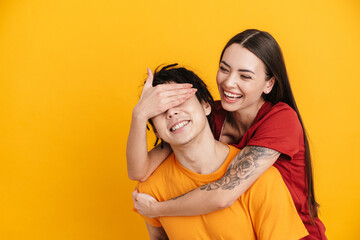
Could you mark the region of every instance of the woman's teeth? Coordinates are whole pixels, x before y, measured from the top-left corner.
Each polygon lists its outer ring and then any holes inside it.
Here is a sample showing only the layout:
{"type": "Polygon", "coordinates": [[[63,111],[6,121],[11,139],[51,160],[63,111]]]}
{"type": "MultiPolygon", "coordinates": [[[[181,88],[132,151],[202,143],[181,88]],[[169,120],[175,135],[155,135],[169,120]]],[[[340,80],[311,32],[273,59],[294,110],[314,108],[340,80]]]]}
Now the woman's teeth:
{"type": "Polygon", "coordinates": [[[229,93],[231,92],[224,91],[224,95],[228,98],[240,98],[244,95],[235,94],[229,93]]]}
{"type": "Polygon", "coordinates": [[[173,131],[177,130],[181,128],[189,123],[189,121],[183,121],[177,124],[171,128],[171,131],[173,131]]]}

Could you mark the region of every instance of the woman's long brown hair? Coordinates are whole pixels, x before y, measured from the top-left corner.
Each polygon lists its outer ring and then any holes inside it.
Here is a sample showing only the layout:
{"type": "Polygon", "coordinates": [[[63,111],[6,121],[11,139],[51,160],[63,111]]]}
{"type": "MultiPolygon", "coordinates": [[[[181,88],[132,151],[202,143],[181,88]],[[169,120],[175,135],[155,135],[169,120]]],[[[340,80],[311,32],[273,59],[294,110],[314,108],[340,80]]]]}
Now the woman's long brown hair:
{"type": "Polygon", "coordinates": [[[283,56],[280,47],[274,38],[269,33],[254,29],[248,29],[238,34],[228,41],[221,54],[220,62],[226,49],[233,44],[239,44],[250,51],[263,61],[266,67],[267,80],[274,76],[275,78],[275,83],[270,94],[263,94],[264,100],[275,104],[281,101],[286,103],[295,110],[303,129],[305,153],[306,176],[307,182],[308,194],[307,199],[309,212],[311,219],[318,216],[318,210],[319,204],[315,201],[313,178],[313,173],[311,161],[311,157],[307,134],[300,114],[296,103],[293,94],[288,77],[283,56]]]}

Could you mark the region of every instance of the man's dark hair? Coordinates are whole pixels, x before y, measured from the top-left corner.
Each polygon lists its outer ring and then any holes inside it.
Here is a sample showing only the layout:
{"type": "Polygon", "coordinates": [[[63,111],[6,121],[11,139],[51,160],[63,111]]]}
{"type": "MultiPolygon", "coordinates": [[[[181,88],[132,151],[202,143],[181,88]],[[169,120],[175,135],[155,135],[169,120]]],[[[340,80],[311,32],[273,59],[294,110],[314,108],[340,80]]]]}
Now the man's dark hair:
{"type": "MultiPolygon", "coordinates": [[[[197,89],[197,92],[195,94],[197,98],[200,103],[204,102],[209,104],[213,110],[215,105],[213,98],[208,89],[207,86],[194,72],[183,67],[177,67],[178,65],[177,63],[173,64],[167,65],[161,68],[161,65],[157,67],[154,73],[153,83],[153,87],[161,84],[172,83],[187,83],[192,84],[193,88],[197,89]]],[[[207,117],[210,126],[212,126],[211,122],[212,124],[211,112],[207,117]]],[[[150,118],[149,123],[154,127],[154,126],[150,118]]],[[[157,145],[159,139],[157,138],[155,145],[157,145]]]]}

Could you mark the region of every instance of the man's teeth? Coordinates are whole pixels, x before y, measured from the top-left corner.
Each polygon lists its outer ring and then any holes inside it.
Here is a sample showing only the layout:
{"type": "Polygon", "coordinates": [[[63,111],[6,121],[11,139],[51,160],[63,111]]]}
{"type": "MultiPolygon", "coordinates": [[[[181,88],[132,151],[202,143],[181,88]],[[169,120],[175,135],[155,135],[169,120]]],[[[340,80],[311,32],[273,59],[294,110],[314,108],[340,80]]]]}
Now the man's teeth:
{"type": "Polygon", "coordinates": [[[229,98],[240,98],[244,95],[235,94],[229,93],[231,92],[224,91],[224,95],[229,98]]]}
{"type": "Polygon", "coordinates": [[[189,121],[183,121],[177,124],[171,128],[171,131],[173,131],[177,130],[181,128],[189,123],[189,121]]]}

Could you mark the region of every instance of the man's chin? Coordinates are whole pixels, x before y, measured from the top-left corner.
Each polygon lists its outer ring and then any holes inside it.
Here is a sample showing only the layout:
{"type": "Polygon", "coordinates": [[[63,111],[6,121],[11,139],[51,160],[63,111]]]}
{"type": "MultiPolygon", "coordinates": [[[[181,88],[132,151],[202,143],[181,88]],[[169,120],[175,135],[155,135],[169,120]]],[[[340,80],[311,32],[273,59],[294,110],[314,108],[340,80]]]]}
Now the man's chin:
{"type": "Polygon", "coordinates": [[[169,143],[171,147],[183,147],[188,145],[191,144],[192,140],[193,139],[186,139],[182,138],[184,139],[180,139],[176,141],[167,142],[169,143]]]}

